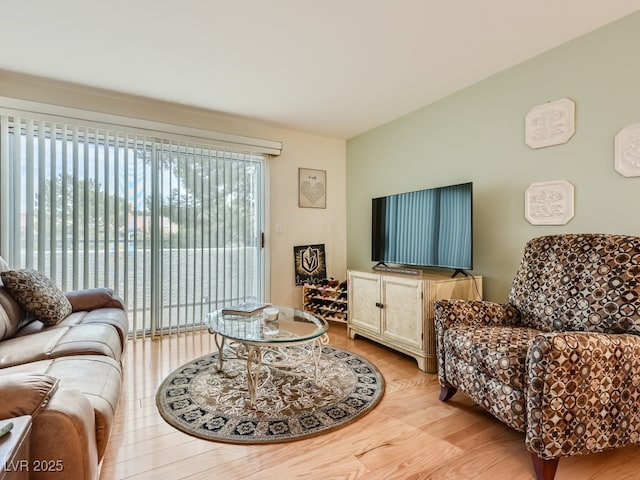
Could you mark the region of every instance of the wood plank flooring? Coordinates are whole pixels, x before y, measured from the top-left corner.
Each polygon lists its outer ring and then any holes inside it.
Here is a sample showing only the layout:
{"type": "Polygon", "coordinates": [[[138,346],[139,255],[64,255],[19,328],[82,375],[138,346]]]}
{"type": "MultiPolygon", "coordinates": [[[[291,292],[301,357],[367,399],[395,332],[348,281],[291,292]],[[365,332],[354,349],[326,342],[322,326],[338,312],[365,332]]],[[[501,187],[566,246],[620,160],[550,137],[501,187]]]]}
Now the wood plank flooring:
{"type": "MultiPolygon", "coordinates": [[[[348,339],[344,324],[331,324],[329,333],[332,345],[358,353],[376,365],[385,377],[386,391],[381,403],[363,418],[339,430],[301,441],[268,445],[235,445],[211,442],[191,437],[166,424],[158,413],[155,404],[156,389],[166,375],[186,362],[215,350],[212,336],[204,332],[157,340],[137,340],[129,343],[125,361],[125,387],[101,471],[101,480],[142,479],[164,480],[255,479],[365,479],[369,480],[418,479],[528,480],[534,477],[523,435],[508,428],[487,414],[461,393],[445,404],[438,400],[439,388],[437,376],[419,371],[413,359],[359,337],[355,340],[348,339]]],[[[619,480],[640,478],[640,451],[637,446],[592,455],[562,459],[559,464],[556,480],[619,480]]]]}

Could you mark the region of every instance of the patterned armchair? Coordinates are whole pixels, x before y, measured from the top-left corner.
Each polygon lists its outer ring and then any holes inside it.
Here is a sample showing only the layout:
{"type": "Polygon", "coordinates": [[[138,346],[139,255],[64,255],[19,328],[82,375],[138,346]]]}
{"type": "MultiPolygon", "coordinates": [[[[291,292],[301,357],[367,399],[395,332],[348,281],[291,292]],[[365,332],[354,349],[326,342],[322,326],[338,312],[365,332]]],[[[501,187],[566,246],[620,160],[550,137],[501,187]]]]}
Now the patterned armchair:
{"type": "Polygon", "coordinates": [[[441,386],[440,400],[447,401],[459,389],[506,425],[525,433],[525,444],[531,455],[537,479],[553,480],[560,457],[597,452],[640,442],[640,237],[599,234],[565,234],[536,238],[527,243],[521,263],[513,282],[507,304],[478,301],[438,300],[435,306],[435,318],[439,379],[441,386]]]}

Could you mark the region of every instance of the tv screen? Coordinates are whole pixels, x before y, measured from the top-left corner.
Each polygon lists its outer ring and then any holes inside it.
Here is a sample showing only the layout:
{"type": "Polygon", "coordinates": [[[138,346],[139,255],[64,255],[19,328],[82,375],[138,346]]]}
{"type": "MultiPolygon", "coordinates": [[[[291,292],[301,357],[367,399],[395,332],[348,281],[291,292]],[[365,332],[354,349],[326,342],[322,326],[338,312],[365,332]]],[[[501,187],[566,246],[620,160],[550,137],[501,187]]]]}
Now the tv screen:
{"type": "Polygon", "coordinates": [[[440,187],[376,198],[372,199],[372,261],[380,263],[392,263],[405,265],[450,268],[458,270],[469,270],[473,269],[472,254],[472,182],[462,184],[440,187]]]}

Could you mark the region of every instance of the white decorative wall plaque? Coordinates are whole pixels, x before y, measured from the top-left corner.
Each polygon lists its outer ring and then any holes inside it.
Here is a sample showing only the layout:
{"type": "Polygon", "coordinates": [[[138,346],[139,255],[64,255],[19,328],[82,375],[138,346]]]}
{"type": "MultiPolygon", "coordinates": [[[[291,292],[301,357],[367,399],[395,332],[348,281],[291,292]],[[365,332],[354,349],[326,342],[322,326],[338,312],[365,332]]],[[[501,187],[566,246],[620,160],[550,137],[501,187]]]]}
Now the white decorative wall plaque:
{"type": "Polygon", "coordinates": [[[626,177],[633,177],[640,176],[640,123],[627,126],[616,135],[615,140],[614,167],[617,172],[626,177]]]}
{"type": "Polygon", "coordinates": [[[534,225],[566,225],[574,216],[574,188],[572,184],[564,179],[557,181],[532,183],[527,189],[525,193],[525,217],[530,224],[534,225]]]}
{"type": "Polygon", "coordinates": [[[566,97],[558,100],[534,107],[528,112],[525,118],[525,142],[530,148],[534,149],[561,144],[568,142],[575,132],[575,103],[566,97]]]}

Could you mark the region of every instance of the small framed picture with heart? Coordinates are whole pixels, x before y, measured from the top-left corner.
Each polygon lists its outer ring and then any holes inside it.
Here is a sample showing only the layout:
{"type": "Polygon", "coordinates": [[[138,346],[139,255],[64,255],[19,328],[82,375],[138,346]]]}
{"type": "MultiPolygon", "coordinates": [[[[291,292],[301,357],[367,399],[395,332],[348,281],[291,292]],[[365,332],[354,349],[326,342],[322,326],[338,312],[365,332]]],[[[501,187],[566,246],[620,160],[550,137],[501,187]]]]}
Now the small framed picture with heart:
{"type": "Polygon", "coordinates": [[[326,171],[313,169],[299,168],[299,207],[304,208],[326,208],[326,171]]]}

